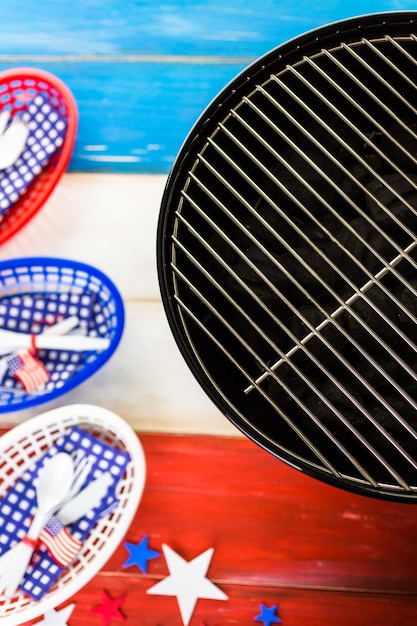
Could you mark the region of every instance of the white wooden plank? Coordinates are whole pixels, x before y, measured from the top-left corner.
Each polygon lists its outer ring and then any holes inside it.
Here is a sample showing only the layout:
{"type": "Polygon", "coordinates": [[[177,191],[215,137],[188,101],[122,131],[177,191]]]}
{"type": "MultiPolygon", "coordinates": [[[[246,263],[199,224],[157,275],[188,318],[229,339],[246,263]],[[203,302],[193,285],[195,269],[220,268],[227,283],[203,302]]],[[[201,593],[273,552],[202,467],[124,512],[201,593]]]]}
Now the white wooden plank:
{"type": "Polygon", "coordinates": [[[138,431],[151,432],[235,435],[239,433],[211,402],[194,378],[178,350],[170,331],[161,303],[128,302],[125,331],[118,349],[111,359],[94,376],[72,391],[56,400],[32,409],[1,415],[1,422],[15,424],[55,407],[75,403],[89,403],[105,407],[119,414],[138,431]]]}
{"type": "Polygon", "coordinates": [[[79,387],[54,401],[33,409],[1,415],[1,423],[16,424],[51,408],[73,403],[91,403],[109,408],[123,417],[138,431],[156,432],[234,435],[239,433],[211,402],[194,378],[179,351],[169,328],[161,301],[156,272],[156,229],[160,203],[166,180],[165,176],[137,175],[67,174],[37,216],[19,234],[1,246],[0,257],[3,261],[13,257],[34,256],[64,257],[88,263],[100,269],[113,279],[122,294],[126,310],[125,332],[116,353],[103,368],[79,387]]]}
{"type": "Polygon", "coordinates": [[[166,177],[161,175],[76,174],[72,173],[64,176],[45,205],[25,228],[0,248],[0,259],[27,256],[47,256],[73,259],[93,265],[107,274],[115,283],[125,299],[160,299],[156,271],[156,231],[158,214],[166,177]]]}
{"type": "Polygon", "coordinates": [[[205,0],[194,2],[187,0],[165,0],[159,3],[152,0],[140,0],[122,3],[118,0],[74,0],[70,3],[45,0],[34,8],[32,0],[20,0],[3,4],[0,26],[0,54],[5,55],[18,55],[86,57],[110,55],[128,59],[136,55],[148,57],[170,55],[185,57],[198,55],[221,56],[255,56],[304,31],[338,19],[366,12],[414,8],[412,0],[381,0],[377,1],[352,0],[348,3],[341,0],[321,4],[300,0],[295,3],[282,0],[271,0],[261,3],[250,0],[228,0],[221,3],[205,0]]]}
{"type": "MultiPolygon", "coordinates": [[[[280,0],[271,0],[261,3],[250,0],[229,0],[225,2],[178,0],[122,2],[118,0],[74,0],[70,3],[45,0],[34,5],[33,0],[3,1],[0,25],[0,70],[30,66],[45,69],[62,79],[74,94],[80,112],[80,121],[74,153],[69,166],[72,171],[143,173],[167,173],[185,137],[208,104],[241,72],[253,74],[249,64],[285,43],[303,48],[306,34],[317,28],[366,13],[414,10],[416,4],[411,0],[335,0],[326,3],[280,0]]],[[[327,41],[328,33],[315,35],[319,41],[327,41]]],[[[385,21],[381,16],[376,23],[385,21]]]]}

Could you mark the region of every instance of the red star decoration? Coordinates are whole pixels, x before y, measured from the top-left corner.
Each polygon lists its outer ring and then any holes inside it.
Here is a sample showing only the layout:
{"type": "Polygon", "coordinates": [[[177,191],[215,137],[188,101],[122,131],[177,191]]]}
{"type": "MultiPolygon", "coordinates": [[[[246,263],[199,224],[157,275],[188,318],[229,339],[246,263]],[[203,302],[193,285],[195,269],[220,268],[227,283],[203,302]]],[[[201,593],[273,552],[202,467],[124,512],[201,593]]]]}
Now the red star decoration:
{"type": "Polygon", "coordinates": [[[91,610],[92,613],[102,615],[102,626],[108,626],[111,620],[122,622],[127,620],[120,611],[119,609],[127,596],[122,596],[112,600],[104,589],[102,592],[102,604],[95,607],[91,610]]]}

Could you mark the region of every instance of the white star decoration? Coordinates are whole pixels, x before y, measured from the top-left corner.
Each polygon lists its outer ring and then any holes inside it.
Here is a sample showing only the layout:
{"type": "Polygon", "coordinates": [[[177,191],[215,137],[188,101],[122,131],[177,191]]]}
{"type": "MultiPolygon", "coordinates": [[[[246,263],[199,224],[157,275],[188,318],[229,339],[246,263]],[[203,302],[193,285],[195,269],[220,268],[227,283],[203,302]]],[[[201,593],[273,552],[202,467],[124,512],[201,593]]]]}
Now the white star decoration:
{"type": "Polygon", "coordinates": [[[58,611],[56,609],[52,609],[44,614],[44,619],[39,622],[37,622],[37,626],[67,626],[67,622],[73,611],[75,607],[75,604],[71,604],[63,608],[58,611]]]}
{"type": "Polygon", "coordinates": [[[193,559],[192,561],[186,561],[166,545],[162,546],[170,575],[146,591],[150,594],[172,596],[176,596],[184,626],[188,625],[194,610],[196,603],[199,598],[219,600],[228,600],[227,596],[206,577],[207,572],[214,550],[211,548],[193,559]]]}

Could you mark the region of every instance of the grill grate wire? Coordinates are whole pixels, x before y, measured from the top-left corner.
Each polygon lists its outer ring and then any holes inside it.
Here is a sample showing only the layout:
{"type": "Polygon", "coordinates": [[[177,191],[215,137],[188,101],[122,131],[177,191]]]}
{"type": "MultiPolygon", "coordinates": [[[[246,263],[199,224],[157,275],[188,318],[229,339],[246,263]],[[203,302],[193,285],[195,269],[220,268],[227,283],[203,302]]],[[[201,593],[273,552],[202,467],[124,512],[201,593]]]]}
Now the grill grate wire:
{"type": "Polygon", "coordinates": [[[268,73],[232,107],[219,109],[215,127],[201,138],[173,205],[173,226],[169,245],[170,269],[172,273],[173,305],[194,360],[238,425],[283,459],[324,479],[376,494],[413,496],[417,491],[416,297],[417,293],[416,205],[417,123],[415,72],[417,63],[417,36],[408,35],[365,38],[318,51],[268,73]]]}

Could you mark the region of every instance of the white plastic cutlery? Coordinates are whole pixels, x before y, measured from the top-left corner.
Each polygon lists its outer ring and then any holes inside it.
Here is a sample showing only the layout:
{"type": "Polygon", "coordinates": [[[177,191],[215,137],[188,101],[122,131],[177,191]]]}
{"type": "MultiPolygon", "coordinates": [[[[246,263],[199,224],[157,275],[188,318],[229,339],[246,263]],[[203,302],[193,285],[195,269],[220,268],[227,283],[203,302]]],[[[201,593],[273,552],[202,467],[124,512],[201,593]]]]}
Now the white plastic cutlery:
{"type": "MultiPolygon", "coordinates": [[[[79,320],[77,316],[71,316],[60,321],[53,325],[47,327],[43,330],[43,334],[54,335],[64,335],[66,334],[78,326],[79,320]]],[[[8,358],[4,358],[0,359],[0,380],[1,382],[8,368],[8,358]]],[[[0,355],[10,355],[11,352],[9,348],[3,349],[0,344],[0,355]]]]}
{"type": "Polygon", "coordinates": [[[79,322],[79,317],[73,315],[58,321],[52,325],[45,328],[42,332],[43,334],[52,335],[65,335],[71,331],[78,326],[79,322]]]}
{"type": "Polygon", "coordinates": [[[84,455],[78,457],[76,454],[73,458],[74,466],[74,471],[73,482],[69,490],[65,499],[60,504],[60,509],[68,502],[72,500],[78,494],[85,483],[88,476],[91,470],[94,459],[95,458],[84,455]]]}
{"type": "Polygon", "coordinates": [[[84,489],[71,499],[61,508],[57,511],[56,516],[64,525],[68,525],[76,521],[85,515],[91,510],[98,506],[107,492],[109,487],[113,480],[110,472],[104,472],[99,476],[88,484],[84,489]]]}
{"type": "Polygon", "coordinates": [[[10,115],[9,111],[5,110],[1,112],[0,113],[0,136],[5,131],[8,121],[9,121],[10,115]]]}
{"type": "Polygon", "coordinates": [[[2,111],[0,114],[0,170],[6,169],[14,164],[22,152],[26,144],[29,132],[28,126],[21,120],[15,117],[8,126],[10,115],[9,111],[2,111]]]}
{"type": "MultiPolygon", "coordinates": [[[[110,339],[101,337],[94,337],[79,335],[57,335],[42,333],[35,336],[35,345],[37,349],[45,349],[75,351],[85,351],[104,350],[108,348],[110,344],[110,339]]],[[[4,355],[7,351],[11,352],[20,349],[29,348],[33,347],[33,335],[0,329],[0,350],[4,355]]]]}
{"type": "MultiPolygon", "coordinates": [[[[79,320],[77,316],[71,316],[45,328],[42,332],[42,334],[51,335],[65,335],[74,329],[79,324],[79,320]]],[[[3,348],[0,341],[0,355],[10,354],[10,348],[3,348]]],[[[0,329],[0,333],[4,331],[4,329],[0,329]]],[[[7,366],[7,359],[6,362],[6,368],[7,366]]],[[[1,372],[0,377],[1,379],[1,372]]]]}
{"type": "Polygon", "coordinates": [[[0,588],[8,598],[13,596],[24,576],[37,542],[39,536],[45,524],[51,515],[65,498],[73,482],[74,468],[73,462],[69,454],[61,452],[48,459],[39,472],[36,490],[37,500],[37,509],[26,536],[1,557],[1,561],[6,560],[8,567],[0,566],[0,588]]]}

